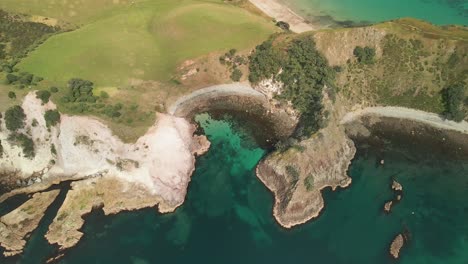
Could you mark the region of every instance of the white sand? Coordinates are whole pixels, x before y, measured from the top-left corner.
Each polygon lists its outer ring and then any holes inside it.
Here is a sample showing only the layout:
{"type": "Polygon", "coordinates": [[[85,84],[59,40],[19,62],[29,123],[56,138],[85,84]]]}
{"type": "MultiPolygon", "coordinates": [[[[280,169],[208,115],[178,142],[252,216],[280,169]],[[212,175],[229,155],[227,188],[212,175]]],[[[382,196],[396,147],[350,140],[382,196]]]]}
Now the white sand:
{"type": "Polygon", "coordinates": [[[319,29],[310,24],[303,18],[297,14],[289,8],[285,6],[276,0],[249,0],[250,2],[263,12],[277,21],[282,21],[287,22],[290,26],[290,30],[296,33],[300,33],[313,30],[319,29]]]}

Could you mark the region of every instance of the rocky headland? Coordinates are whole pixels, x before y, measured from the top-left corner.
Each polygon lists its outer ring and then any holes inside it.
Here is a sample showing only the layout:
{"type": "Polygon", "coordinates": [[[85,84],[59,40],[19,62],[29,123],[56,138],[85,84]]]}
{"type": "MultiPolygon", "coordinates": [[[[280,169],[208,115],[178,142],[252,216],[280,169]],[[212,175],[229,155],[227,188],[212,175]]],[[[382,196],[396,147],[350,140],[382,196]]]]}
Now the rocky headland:
{"type": "Polygon", "coordinates": [[[0,245],[7,251],[3,252],[5,256],[13,256],[21,253],[26,243],[26,238],[39,224],[46,210],[52,203],[59,193],[59,190],[54,190],[46,192],[37,193],[32,196],[32,198],[11,212],[5,215],[0,218],[0,245]]]}

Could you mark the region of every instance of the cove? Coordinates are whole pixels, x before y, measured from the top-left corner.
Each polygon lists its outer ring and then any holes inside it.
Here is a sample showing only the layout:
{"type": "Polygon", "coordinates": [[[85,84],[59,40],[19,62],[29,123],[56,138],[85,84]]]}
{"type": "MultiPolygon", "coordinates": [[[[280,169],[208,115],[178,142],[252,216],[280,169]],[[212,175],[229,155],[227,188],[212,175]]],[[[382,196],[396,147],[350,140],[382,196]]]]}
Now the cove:
{"type": "MultiPolygon", "coordinates": [[[[326,207],[319,218],[299,227],[288,230],[281,228],[272,217],[273,197],[256,177],[254,171],[256,164],[267,153],[265,145],[257,143],[261,138],[255,137],[253,132],[257,130],[256,123],[237,116],[219,113],[215,115],[205,114],[196,115],[196,120],[212,143],[210,151],[198,159],[197,168],[192,178],[185,203],[172,214],[157,214],[155,208],[106,216],[98,210],[85,217],[84,236],[77,246],[66,252],[60,263],[286,263],[329,263],[333,264],[358,263],[395,263],[388,255],[388,246],[395,235],[405,229],[411,233],[411,239],[407,247],[403,249],[400,263],[462,263],[468,259],[468,227],[465,222],[468,217],[468,161],[442,155],[434,156],[382,138],[384,145],[370,142],[357,142],[358,153],[349,171],[354,183],[349,188],[334,192],[324,190],[326,207]],[[404,186],[404,197],[389,216],[382,212],[383,204],[393,196],[389,186],[394,177],[404,186]],[[380,165],[380,159],[385,159],[385,166],[380,165]]],[[[29,243],[26,249],[28,256],[54,255],[54,248],[42,243],[29,243]]]]}
{"type": "Polygon", "coordinates": [[[468,25],[468,2],[464,0],[364,0],[279,0],[283,3],[287,5],[292,9],[312,22],[326,25],[335,24],[350,25],[354,24],[379,22],[406,17],[412,17],[425,20],[438,25],[456,24],[463,25],[468,25]]]}

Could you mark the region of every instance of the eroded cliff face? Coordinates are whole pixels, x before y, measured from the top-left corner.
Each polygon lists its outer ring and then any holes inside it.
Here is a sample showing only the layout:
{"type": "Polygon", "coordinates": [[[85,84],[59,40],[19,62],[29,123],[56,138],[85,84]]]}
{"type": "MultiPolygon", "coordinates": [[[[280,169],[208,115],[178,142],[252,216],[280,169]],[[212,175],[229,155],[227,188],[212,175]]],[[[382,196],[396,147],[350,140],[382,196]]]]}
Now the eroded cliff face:
{"type": "MultiPolygon", "coordinates": [[[[123,210],[132,210],[158,205],[159,212],[171,212],[183,203],[191,176],[195,168],[195,155],[201,155],[207,151],[210,145],[206,137],[194,135],[196,127],[184,119],[164,114],[158,114],[155,124],[135,144],[125,144],[111,132],[109,128],[96,119],[84,117],[62,115],[60,123],[56,127],[47,128],[44,118],[45,111],[56,108],[52,101],[43,106],[38,98],[31,92],[25,99],[22,106],[26,115],[26,127],[20,131],[33,140],[36,154],[33,158],[25,157],[22,148],[8,139],[11,133],[3,126],[0,132],[0,138],[3,149],[3,154],[0,160],[1,175],[15,175],[7,179],[28,186],[22,190],[27,193],[40,191],[62,180],[82,180],[73,184],[73,190],[69,192],[54,222],[48,235],[49,240],[64,248],[70,247],[79,241],[81,234],[77,231],[83,224],[82,215],[89,212],[96,206],[104,206],[105,214],[116,213],[123,210]]],[[[6,233],[1,233],[0,239],[6,239],[6,233]]],[[[17,194],[22,189],[11,192],[17,194]]],[[[6,194],[0,200],[10,195],[6,194]]],[[[15,248],[15,252],[21,249],[15,248]]]]}

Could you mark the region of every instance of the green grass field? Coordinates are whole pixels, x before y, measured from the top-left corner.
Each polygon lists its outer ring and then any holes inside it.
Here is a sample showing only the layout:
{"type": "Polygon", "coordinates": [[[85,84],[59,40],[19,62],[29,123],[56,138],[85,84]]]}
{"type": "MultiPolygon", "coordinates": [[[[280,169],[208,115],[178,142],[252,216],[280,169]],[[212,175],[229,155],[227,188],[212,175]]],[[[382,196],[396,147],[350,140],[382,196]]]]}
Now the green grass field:
{"type": "MultiPolygon", "coordinates": [[[[78,77],[92,80],[99,86],[125,86],[131,78],[164,81],[170,80],[177,65],[185,60],[214,52],[232,48],[243,49],[249,48],[265,39],[276,30],[273,24],[266,19],[252,14],[241,8],[231,5],[225,4],[220,1],[175,0],[158,0],[156,1],[138,1],[133,4],[120,4],[112,9],[105,10],[98,19],[74,31],[57,35],[51,38],[33,52],[19,64],[19,69],[37,74],[52,82],[65,83],[69,78],[78,77]]],[[[48,12],[40,15],[50,15],[48,12]]]]}

